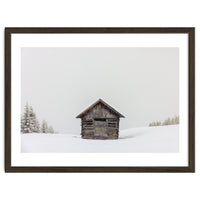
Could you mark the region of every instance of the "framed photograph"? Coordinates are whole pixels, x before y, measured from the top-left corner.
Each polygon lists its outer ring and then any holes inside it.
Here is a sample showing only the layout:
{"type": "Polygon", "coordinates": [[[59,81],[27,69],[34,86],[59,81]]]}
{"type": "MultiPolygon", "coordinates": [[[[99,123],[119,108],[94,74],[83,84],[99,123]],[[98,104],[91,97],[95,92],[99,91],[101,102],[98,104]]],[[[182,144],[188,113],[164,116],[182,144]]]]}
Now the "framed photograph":
{"type": "Polygon", "coordinates": [[[5,28],[5,172],[12,172],[195,172],[195,51],[195,29],[190,27],[180,28],[11,28],[5,28]]]}

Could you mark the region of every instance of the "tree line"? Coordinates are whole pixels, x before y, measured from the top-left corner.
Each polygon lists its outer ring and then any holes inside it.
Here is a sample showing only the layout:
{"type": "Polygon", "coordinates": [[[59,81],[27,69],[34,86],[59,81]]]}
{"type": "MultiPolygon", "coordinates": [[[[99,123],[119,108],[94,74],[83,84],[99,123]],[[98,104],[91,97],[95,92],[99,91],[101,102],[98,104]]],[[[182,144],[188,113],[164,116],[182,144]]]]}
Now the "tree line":
{"type": "Polygon", "coordinates": [[[55,133],[55,132],[52,126],[49,126],[48,124],[44,119],[42,122],[40,126],[40,124],[35,112],[34,113],[33,107],[28,105],[28,103],[25,105],[24,112],[21,116],[21,133],[55,133]]]}
{"type": "Polygon", "coordinates": [[[179,116],[174,116],[176,117],[166,119],[166,120],[162,122],[160,121],[154,121],[148,125],[151,126],[161,126],[172,125],[179,124],[179,116]]]}

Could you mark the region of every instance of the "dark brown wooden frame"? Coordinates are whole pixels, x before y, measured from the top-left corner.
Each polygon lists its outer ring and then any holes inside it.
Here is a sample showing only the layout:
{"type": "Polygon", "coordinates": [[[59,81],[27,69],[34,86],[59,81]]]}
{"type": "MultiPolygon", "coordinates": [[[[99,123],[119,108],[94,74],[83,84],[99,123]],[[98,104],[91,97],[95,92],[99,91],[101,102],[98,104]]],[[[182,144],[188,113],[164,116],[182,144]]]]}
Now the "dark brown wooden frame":
{"type": "Polygon", "coordinates": [[[104,172],[102,173],[110,172],[114,173],[119,172],[183,172],[195,172],[195,28],[191,27],[171,28],[128,28],[125,27],[121,28],[58,28],[26,28],[10,27],[5,29],[5,172],[88,172],[104,172]],[[75,166],[71,167],[61,167],[42,166],[12,167],[11,164],[11,34],[21,34],[19,33],[28,34],[52,34],[50,33],[63,34],[71,33],[78,34],[82,34],[86,33],[91,34],[97,33],[100,34],[109,34],[114,33],[119,34],[133,34],[135,33],[146,34],[150,33],[155,34],[182,34],[188,34],[189,50],[188,48],[189,54],[188,56],[189,60],[188,64],[189,68],[189,72],[188,76],[189,82],[188,86],[189,90],[189,94],[188,98],[189,102],[189,110],[188,114],[189,118],[189,126],[188,130],[189,138],[189,159],[188,157],[189,162],[187,167],[174,166],[172,167],[147,167],[149,166],[141,167],[116,167],[118,166],[110,167],[105,166],[103,167],[79,167],[75,166]]]}

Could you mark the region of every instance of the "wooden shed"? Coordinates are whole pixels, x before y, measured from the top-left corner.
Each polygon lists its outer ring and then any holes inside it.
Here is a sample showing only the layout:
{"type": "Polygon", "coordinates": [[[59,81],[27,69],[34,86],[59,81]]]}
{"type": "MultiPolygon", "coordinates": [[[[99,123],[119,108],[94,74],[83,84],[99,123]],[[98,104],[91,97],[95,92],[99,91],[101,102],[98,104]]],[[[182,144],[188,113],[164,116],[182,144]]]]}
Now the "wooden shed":
{"type": "Polygon", "coordinates": [[[123,115],[118,112],[113,108],[103,101],[103,100],[99,99],[98,101],[93,104],[88,108],[77,116],[76,118],[81,118],[81,134],[82,138],[87,139],[118,139],[119,131],[119,125],[120,117],[124,117],[123,115]]]}

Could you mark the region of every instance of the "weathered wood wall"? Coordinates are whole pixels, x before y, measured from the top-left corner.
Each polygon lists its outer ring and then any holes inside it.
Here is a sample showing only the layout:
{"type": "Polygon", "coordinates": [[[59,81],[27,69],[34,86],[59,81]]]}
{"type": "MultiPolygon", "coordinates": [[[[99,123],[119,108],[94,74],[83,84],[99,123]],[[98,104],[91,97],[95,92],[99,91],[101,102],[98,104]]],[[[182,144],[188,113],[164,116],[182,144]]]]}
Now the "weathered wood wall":
{"type": "Polygon", "coordinates": [[[82,124],[81,122],[82,129],[81,127],[82,133],[82,138],[87,139],[116,139],[118,138],[119,126],[119,116],[115,115],[117,114],[112,113],[112,111],[108,109],[103,105],[102,104],[98,104],[85,115],[84,116],[82,119],[82,124]]]}
{"type": "Polygon", "coordinates": [[[99,104],[97,105],[86,114],[83,118],[83,119],[88,120],[86,119],[101,118],[116,118],[117,116],[109,110],[105,108],[105,106],[101,104],[99,104]]]}

